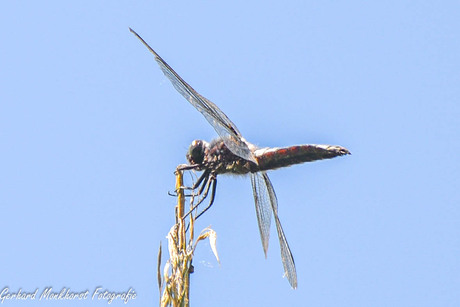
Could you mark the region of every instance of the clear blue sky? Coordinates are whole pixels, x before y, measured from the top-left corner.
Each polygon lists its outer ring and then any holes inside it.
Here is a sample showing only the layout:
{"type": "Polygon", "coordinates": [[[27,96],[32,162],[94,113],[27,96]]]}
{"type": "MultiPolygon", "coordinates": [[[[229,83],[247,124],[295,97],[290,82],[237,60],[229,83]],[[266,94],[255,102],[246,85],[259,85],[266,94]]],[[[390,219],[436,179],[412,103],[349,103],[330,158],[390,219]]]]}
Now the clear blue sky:
{"type": "MultiPolygon", "coordinates": [[[[132,26],[194,88],[222,108],[248,140],[262,147],[311,143],[345,145],[354,155],[270,172],[279,202],[279,213],[297,265],[299,287],[294,292],[284,278],[274,228],[267,261],[260,243],[249,178],[220,177],[215,205],[198,221],[197,230],[211,225],[217,233],[221,265],[216,263],[208,242],[200,245],[195,256],[191,296],[193,306],[460,306],[460,189],[459,185],[460,51],[460,4],[456,1],[387,1],[379,3],[364,1],[76,1],[18,2],[10,1],[0,4],[1,43],[0,50],[0,207],[1,211],[0,288],[9,287],[11,291],[69,287],[73,291],[93,290],[99,286],[118,293],[133,288],[139,296],[127,306],[157,306],[156,257],[160,240],[166,246],[165,237],[173,223],[175,199],[166,193],[174,189],[173,169],[185,160],[185,153],[192,139],[212,139],[217,135],[204,118],[177,93],[155,63],[154,58],[127,29],[132,26]]],[[[79,302],[7,301],[4,306],[61,306],[108,305],[104,300],[79,302]]]]}

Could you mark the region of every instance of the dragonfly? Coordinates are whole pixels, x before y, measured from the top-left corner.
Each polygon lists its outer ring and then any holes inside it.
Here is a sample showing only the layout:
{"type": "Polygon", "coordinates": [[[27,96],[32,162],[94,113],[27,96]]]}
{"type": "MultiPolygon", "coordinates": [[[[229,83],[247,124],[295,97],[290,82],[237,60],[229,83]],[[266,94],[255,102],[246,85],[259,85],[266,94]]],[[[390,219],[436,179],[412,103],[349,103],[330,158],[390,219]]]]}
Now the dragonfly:
{"type": "Polygon", "coordinates": [[[273,216],[275,223],[279,241],[284,273],[293,289],[297,289],[297,276],[295,263],[278,215],[278,201],[272,184],[268,176],[267,171],[296,164],[337,157],[351,154],[346,148],[335,145],[324,145],[308,144],[277,148],[260,148],[246,141],[236,126],[219,107],[196,91],[175,72],[147,43],[143,38],[130,28],[131,32],[144,44],[153,55],[161,70],[180,94],[201,113],[217,133],[219,137],[211,142],[200,140],[194,140],[188,150],[186,157],[189,164],[182,167],[181,170],[189,170],[202,171],[201,175],[191,189],[199,189],[197,193],[205,198],[211,190],[209,204],[200,215],[212,205],[216,191],[217,175],[225,174],[250,175],[257,219],[264,253],[267,258],[271,221],[273,216]]]}

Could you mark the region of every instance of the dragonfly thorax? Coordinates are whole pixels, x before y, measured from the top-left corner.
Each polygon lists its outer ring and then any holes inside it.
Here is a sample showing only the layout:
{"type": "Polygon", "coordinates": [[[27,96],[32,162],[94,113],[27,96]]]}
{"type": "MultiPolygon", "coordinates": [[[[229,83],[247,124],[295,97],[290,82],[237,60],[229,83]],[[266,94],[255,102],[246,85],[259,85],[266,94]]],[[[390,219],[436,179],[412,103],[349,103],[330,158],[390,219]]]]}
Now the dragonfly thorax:
{"type": "Polygon", "coordinates": [[[258,166],[254,163],[236,155],[228,148],[222,138],[216,138],[210,143],[200,140],[193,141],[188,150],[186,157],[190,165],[195,165],[194,169],[199,171],[207,169],[215,174],[223,174],[227,173],[240,174],[245,174],[258,171],[258,166]]]}

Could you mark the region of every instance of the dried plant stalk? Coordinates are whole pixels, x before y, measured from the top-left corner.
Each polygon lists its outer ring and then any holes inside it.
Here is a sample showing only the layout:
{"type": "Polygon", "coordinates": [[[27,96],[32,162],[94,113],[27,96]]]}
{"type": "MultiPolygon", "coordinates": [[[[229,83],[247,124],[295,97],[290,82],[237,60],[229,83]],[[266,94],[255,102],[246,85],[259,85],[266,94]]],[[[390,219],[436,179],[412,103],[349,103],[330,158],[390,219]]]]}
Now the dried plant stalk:
{"type": "Polygon", "coordinates": [[[163,277],[160,286],[160,292],[164,285],[162,296],[160,302],[160,306],[189,306],[190,270],[193,254],[188,252],[185,225],[183,218],[185,205],[185,197],[183,189],[183,175],[182,171],[176,171],[176,182],[177,204],[175,208],[176,223],[171,229],[167,236],[168,242],[168,247],[170,258],[165,265],[163,272],[163,277]]]}
{"type": "MultiPolygon", "coordinates": [[[[160,271],[161,263],[161,243],[158,258],[158,279],[161,296],[160,301],[160,306],[165,306],[184,307],[189,306],[190,276],[194,269],[192,264],[193,254],[199,241],[209,238],[212,250],[218,262],[219,260],[216,247],[216,235],[215,231],[208,227],[202,231],[194,243],[194,229],[195,215],[193,212],[188,215],[189,225],[187,229],[184,217],[186,215],[185,208],[185,197],[183,185],[183,172],[176,169],[176,184],[177,204],[175,208],[176,222],[167,235],[170,258],[166,263],[163,269],[163,277],[160,271]]],[[[191,195],[190,202],[190,207],[193,208],[194,199],[191,195]]]]}

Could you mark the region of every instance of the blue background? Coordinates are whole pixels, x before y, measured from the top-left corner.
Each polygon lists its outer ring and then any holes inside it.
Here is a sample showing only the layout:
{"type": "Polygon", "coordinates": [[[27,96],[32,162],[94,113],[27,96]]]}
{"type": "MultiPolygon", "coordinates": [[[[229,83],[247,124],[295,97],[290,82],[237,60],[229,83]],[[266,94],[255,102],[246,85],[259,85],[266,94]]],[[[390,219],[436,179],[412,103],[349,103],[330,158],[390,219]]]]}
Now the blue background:
{"type": "MultiPolygon", "coordinates": [[[[133,288],[139,296],[127,306],[157,306],[156,258],[160,240],[166,248],[165,237],[173,223],[175,199],[166,194],[174,189],[174,168],[185,161],[185,152],[193,139],[212,139],[217,135],[200,114],[175,91],[145,47],[127,29],[133,27],[196,90],[217,104],[236,124],[248,140],[260,146],[282,146],[305,143],[336,144],[347,147],[354,155],[270,172],[279,202],[279,213],[297,265],[299,287],[294,292],[284,278],[274,226],[267,261],[262,253],[249,179],[220,176],[216,204],[196,224],[197,231],[210,225],[217,233],[221,266],[216,262],[208,242],[200,244],[194,258],[195,272],[192,276],[191,303],[195,306],[460,306],[459,118],[460,114],[460,4],[456,1],[386,1],[381,3],[364,1],[44,1],[4,1],[0,6],[0,210],[1,214],[0,287],[9,287],[11,291],[69,287],[73,291],[93,290],[99,286],[118,293],[133,288]]],[[[5,301],[6,306],[43,305],[64,306],[107,305],[106,301],[88,300],[79,302],[5,301]]]]}

